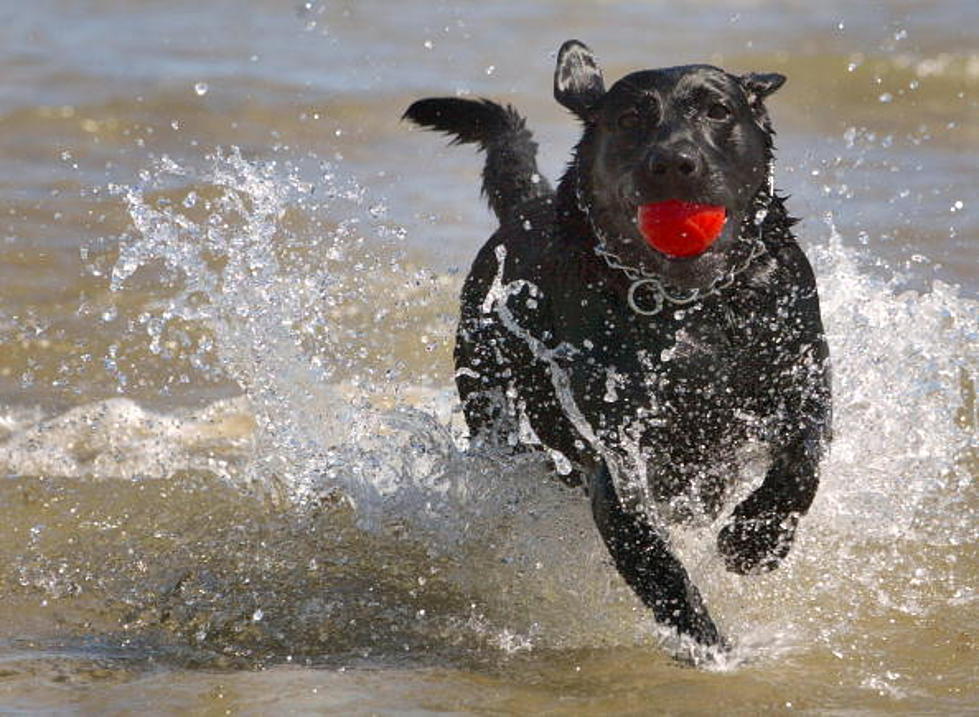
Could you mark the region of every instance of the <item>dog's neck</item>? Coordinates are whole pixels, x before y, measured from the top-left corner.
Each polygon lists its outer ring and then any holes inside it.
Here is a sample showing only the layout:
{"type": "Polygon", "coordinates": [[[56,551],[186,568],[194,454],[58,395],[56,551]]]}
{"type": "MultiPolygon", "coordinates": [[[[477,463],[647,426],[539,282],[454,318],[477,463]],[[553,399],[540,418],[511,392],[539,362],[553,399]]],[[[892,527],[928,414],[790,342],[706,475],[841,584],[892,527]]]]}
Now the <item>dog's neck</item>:
{"type": "Polygon", "coordinates": [[[578,197],[578,174],[577,169],[573,163],[568,168],[558,184],[555,201],[558,227],[562,236],[579,238],[591,247],[596,246],[599,240],[588,216],[579,204],[578,197]]]}

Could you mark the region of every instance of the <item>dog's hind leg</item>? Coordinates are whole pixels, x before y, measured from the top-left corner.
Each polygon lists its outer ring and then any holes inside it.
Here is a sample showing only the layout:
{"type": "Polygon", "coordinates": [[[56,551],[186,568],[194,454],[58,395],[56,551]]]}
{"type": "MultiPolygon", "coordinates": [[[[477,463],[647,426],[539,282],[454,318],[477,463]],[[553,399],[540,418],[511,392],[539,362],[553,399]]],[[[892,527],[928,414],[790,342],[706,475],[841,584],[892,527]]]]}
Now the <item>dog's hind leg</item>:
{"type": "Polygon", "coordinates": [[[680,561],[671,552],[664,537],[639,516],[633,514],[624,509],[616,493],[609,470],[604,462],[591,482],[591,501],[594,520],[619,572],[644,603],[652,610],[657,621],[673,627],[702,644],[712,646],[722,643],[719,632],[709,615],[697,588],[693,585],[680,561]]]}

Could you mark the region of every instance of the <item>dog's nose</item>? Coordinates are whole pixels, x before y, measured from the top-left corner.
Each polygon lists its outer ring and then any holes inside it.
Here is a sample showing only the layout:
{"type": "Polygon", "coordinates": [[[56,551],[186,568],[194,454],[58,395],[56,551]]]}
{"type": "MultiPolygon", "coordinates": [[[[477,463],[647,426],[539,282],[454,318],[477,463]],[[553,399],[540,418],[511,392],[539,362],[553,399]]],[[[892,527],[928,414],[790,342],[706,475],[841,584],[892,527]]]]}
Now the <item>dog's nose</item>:
{"type": "Polygon", "coordinates": [[[700,173],[702,165],[699,155],[695,151],[684,149],[675,150],[660,148],[650,152],[647,161],[648,169],[651,175],[661,178],[675,177],[692,178],[700,173]]]}

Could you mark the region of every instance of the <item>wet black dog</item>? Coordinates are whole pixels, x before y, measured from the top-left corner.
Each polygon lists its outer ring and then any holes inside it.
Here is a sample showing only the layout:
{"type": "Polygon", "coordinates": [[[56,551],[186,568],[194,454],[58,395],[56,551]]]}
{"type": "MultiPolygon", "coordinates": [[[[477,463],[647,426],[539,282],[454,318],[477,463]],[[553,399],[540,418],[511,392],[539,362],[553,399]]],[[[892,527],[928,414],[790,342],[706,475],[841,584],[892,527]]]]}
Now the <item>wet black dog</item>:
{"type": "Polygon", "coordinates": [[[561,47],[554,82],[554,96],[584,123],[583,135],[555,193],[536,172],[536,145],[516,111],[485,100],[428,99],[413,103],[404,116],[420,125],[451,133],[457,142],[476,142],[487,152],[483,189],[502,225],[481,250],[464,285],[456,351],[457,383],[473,441],[536,447],[548,451],[565,481],[583,483],[590,493],[595,521],[620,573],[660,621],[708,646],[722,641],[684,567],[670,551],[665,526],[668,521],[716,518],[738,474],[739,449],[752,439],[770,448],[770,465],[762,484],[736,507],[716,541],[728,569],[742,574],[772,569],[787,554],[800,516],[808,510],[818,485],[818,464],[831,427],[828,360],[813,272],[790,232],[793,222],[770,184],[773,132],[763,101],[786,80],[779,74],[733,75],[711,66],[697,65],[634,72],[605,90],[601,73],[589,49],[575,40],[561,47]],[[720,235],[702,252],[682,256],[661,252],[644,235],[639,209],[669,200],[717,207],[725,221],[720,235]]]}

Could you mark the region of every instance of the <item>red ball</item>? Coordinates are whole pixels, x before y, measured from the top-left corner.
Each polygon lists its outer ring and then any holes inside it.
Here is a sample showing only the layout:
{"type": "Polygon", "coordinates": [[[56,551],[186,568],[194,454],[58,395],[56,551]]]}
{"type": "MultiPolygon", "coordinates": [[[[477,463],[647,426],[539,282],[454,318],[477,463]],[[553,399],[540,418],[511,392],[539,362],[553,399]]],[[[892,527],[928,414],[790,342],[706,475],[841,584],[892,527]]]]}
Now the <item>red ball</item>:
{"type": "Polygon", "coordinates": [[[653,248],[671,257],[687,257],[699,255],[708,249],[720,234],[726,221],[726,209],[722,206],[693,203],[671,199],[658,203],[641,205],[638,210],[637,220],[640,233],[653,248]]]}

